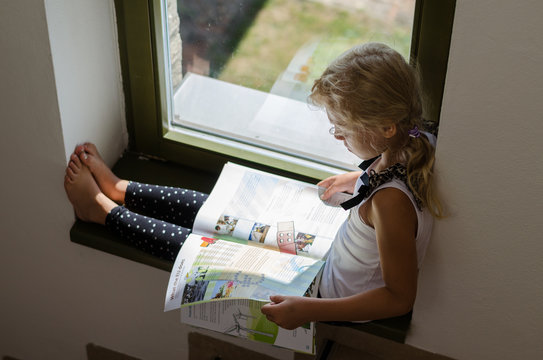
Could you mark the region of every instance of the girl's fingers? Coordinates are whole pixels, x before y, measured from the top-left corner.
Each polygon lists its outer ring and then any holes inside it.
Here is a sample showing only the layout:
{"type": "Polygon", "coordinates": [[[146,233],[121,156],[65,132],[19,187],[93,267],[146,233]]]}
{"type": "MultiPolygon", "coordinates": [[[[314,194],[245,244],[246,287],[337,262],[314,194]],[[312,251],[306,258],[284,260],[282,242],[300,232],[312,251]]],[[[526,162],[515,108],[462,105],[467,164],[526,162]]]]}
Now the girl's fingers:
{"type": "Polygon", "coordinates": [[[332,185],[333,186],[328,187],[321,196],[321,199],[324,200],[328,200],[333,194],[337,192],[336,187],[332,185]]]}
{"type": "Polygon", "coordinates": [[[334,177],[332,177],[323,180],[316,184],[319,186],[325,187],[329,187],[335,180],[334,177]]]}

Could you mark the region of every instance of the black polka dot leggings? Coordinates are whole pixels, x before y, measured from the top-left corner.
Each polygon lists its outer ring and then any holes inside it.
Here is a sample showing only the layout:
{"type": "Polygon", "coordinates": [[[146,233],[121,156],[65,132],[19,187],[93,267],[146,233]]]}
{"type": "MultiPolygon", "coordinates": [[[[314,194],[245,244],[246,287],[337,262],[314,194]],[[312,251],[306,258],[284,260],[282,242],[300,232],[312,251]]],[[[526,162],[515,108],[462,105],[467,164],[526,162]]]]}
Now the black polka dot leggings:
{"type": "Polygon", "coordinates": [[[127,188],[125,198],[125,205],[116,207],[106,216],[106,227],[115,234],[128,242],[132,245],[150,254],[166,260],[174,260],[179,250],[187,237],[191,233],[194,220],[198,211],[207,198],[207,194],[191,190],[155,185],[150,185],[134,182],[130,182],[127,188]]]}

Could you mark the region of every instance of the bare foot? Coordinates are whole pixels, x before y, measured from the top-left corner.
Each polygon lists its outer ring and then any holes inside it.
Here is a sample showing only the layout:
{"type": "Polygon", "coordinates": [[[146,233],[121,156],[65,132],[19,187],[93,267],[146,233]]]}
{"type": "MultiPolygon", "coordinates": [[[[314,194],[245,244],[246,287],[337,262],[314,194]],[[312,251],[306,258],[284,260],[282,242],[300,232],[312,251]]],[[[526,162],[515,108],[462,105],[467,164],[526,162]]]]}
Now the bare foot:
{"type": "Polygon", "coordinates": [[[81,163],[78,157],[73,153],[71,159],[66,169],[66,173],[64,182],[64,186],[69,199],[73,206],[77,217],[84,221],[105,224],[106,215],[118,205],[101,192],[90,171],[85,165],[81,163]]]}
{"type": "Polygon", "coordinates": [[[89,168],[100,189],[106,196],[115,201],[120,203],[124,202],[125,195],[128,184],[128,180],[123,180],[117,177],[105,163],[101,157],[95,145],[91,143],[85,143],[85,144],[77,146],[74,153],[79,156],[80,161],[89,168]]]}

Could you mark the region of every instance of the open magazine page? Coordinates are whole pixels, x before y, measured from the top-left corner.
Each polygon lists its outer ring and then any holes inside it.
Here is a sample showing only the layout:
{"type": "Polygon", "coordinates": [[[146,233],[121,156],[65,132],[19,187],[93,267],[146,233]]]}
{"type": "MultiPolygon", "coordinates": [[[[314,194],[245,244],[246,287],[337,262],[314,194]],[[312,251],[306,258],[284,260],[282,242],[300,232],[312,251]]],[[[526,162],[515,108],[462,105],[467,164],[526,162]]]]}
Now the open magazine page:
{"type": "Polygon", "coordinates": [[[181,322],[223,333],[252,340],[311,354],[315,354],[314,342],[315,324],[311,323],[293,330],[286,330],[267,320],[260,310],[264,302],[246,299],[230,299],[218,302],[201,303],[181,308],[181,322]]]}
{"type": "Polygon", "coordinates": [[[269,296],[275,294],[302,296],[311,285],[324,263],[319,260],[282,253],[256,245],[248,245],[198,236],[192,233],[186,240],[177,257],[172,270],[168,287],[165,305],[165,311],[175,309],[190,304],[212,300],[231,298],[245,298],[269,302],[269,296]]]}
{"type": "Polygon", "coordinates": [[[291,253],[322,259],[326,256],[337,230],[348,215],[343,209],[325,205],[319,198],[317,186],[255,170],[231,163],[227,163],[224,168],[211,194],[198,213],[193,228],[193,232],[207,236],[226,239],[233,238],[255,241],[270,246],[278,247],[278,226],[286,222],[293,229],[294,243],[291,249],[291,253]]]}
{"type": "Polygon", "coordinates": [[[315,296],[315,292],[318,287],[318,273],[322,270],[323,262],[315,259],[287,254],[265,248],[257,244],[245,244],[203,237],[192,234],[186,240],[177,257],[172,270],[165,299],[165,311],[181,308],[181,322],[236,336],[310,353],[314,353],[314,323],[309,324],[294,330],[286,330],[267,320],[260,310],[261,306],[269,302],[269,296],[273,294],[315,296]]]}

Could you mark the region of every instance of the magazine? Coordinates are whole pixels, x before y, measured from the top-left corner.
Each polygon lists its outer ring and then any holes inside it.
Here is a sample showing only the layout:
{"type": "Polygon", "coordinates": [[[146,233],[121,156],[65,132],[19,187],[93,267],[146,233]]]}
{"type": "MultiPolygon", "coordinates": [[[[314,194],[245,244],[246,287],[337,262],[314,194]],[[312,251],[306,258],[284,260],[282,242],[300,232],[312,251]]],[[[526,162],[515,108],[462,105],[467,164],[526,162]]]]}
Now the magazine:
{"type": "Polygon", "coordinates": [[[187,238],[176,259],[170,276],[165,303],[165,311],[180,309],[182,322],[191,325],[311,354],[315,354],[314,339],[314,323],[309,323],[294,330],[286,330],[267,320],[260,310],[263,305],[270,302],[269,295],[317,296],[319,275],[336,232],[348,215],[342,208],[325,204],[320,200],[318,186],[229,163],[224,168],[212,192],[196,216],[192,234],[187,238]]]}

